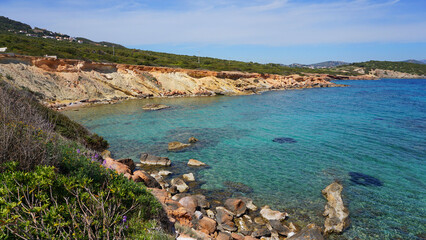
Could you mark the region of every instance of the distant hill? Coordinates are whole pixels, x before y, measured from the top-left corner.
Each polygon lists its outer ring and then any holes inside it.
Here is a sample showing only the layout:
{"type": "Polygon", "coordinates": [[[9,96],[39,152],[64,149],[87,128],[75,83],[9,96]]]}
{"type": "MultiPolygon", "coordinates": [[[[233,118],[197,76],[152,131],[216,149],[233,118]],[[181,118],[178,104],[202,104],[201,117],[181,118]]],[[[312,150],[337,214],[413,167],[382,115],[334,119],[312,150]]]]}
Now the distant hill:
{"type": "Polygon", "coordinates": [[[297,64],[299,63],[290,64],[289,67],[300,68],[308,68],[315,69],[328,68],[332,68],[344,65],[348,65],[349,63],[341,61],[325,61],[327,62],[323,62],[314,64],[297,64]]]}
{"type": "Polygon", "coordinates": [[[426,59],[424,60],[417,60],[412,59],[403,61],[402,62],[412,63],[419,64],[426,64],[426,59]]]}
{"type": "Polygon", "coordinates": [[[400,72],[413,74],[417,75],[426,76],[426,64],[419,64],[407,62],[401,62],[381,61],[367,61],[369,62],[354,63],[347,66],[343,66],[342,68],[351,67],[356,67],[363,68],[365,72],[369,72],[370,70],[377,69],[390,70],[400,72]]]}
{"type": "Polygon", "coordinates": [[[9,30],[18,32],[21,31],[29,31],[32,29],[31,26],[17,21],[12,20],[6,17],[0,16],[0,32],[8,32],[9,30]]]}

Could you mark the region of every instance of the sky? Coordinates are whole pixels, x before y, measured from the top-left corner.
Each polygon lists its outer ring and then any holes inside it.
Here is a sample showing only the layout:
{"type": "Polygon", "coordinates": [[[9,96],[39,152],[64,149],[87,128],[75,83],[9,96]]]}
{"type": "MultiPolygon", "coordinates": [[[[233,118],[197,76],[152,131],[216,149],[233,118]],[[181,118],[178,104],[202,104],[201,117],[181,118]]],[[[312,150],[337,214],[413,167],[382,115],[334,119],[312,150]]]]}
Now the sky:
{"type": "Polygon", "coordinates": [[[133,48],[171,53],[267,63],[303,63],[307,64],[333,60],[356,62],[372,60],[385,60],[394,61],[412,59],[426,59],[426,0],[259,0],[80,0],[0,0],[0,15],[35,26],[70,35],[88,38],[95,41],[109,41],[133,48]]]}

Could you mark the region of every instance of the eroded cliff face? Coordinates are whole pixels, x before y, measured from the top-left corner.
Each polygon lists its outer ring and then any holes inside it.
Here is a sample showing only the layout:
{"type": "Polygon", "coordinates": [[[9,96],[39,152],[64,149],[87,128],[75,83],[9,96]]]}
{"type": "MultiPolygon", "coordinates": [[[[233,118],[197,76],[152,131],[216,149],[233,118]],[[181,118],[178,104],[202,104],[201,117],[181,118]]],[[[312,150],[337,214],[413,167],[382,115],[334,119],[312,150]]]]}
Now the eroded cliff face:
{"type": "Polygon", "coordinates": [[[27,88],[32,91],[38,93],[46,102],[57,103],[76,101],[86,102],[90,101],[153,97],[186,96],[238,95],[255,93],[263,91],[286,89],[323,87],[331,87],[337,85],[329,81],[334,77],[326,75],[317,75],[303,76],[295,75],[283,76],[279,75],[235,72],[221,72],[160,67],[90,62],[77,60],[63,59],[56,59],[37,57],[0,55],[0,72],[5,80],[18,86],[27,88]]]}

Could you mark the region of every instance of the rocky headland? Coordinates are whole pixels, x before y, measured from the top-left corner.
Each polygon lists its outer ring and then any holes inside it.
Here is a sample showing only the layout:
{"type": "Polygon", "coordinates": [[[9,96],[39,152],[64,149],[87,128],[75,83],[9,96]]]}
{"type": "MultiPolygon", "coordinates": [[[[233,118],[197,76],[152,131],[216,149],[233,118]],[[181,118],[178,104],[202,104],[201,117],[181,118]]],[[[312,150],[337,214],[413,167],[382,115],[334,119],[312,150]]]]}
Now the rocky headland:
{"type": "MultiPolygon", "coordinates": [[[[226,95],[240,95],[253,94],[265,91],[306,88],[329,87],[339,86],[329,80],[348,78],[343,76],[335,76],[323,74],[299,75],[292,75],[284,76],[280,75],[236,72],[219,72],[204,70],[200,70],[108,63],[104,63],[67,59],[60,59],[15,55],[0,55],[0,74],[6,76],[6,80],[18,87],[25,88],[37,94],[46,105],[57,108],[73,105],[78,106],[84,104],[105,102],[109,103],[125,99],[132,99],[156,97],[203,96],[226,95]]],[[[364,76],[369,79],[372,76],[364,76]]]]}

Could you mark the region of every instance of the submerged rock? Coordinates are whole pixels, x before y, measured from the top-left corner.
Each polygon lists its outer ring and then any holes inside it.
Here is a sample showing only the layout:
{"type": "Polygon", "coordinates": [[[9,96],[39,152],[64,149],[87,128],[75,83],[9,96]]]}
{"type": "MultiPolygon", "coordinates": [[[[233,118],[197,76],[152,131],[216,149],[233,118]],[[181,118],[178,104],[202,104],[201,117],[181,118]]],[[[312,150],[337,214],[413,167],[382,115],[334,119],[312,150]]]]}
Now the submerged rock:
{"type": "Polygon", "coordinates": [[[145,104],[142,108],[143,110],[152,111],[164,109],[169,108],[171,107],[166,105],[160,104],[145,104]]]}
{"type": "Polygon", "coordinates": [[[168,149],[169,151],[173,151],[182,150],[183,149],[191,146],[191,144],[187,144],[175,141],[176,142],[170,142],[168,145],[168,149]]]}
{"type": "Polygon", "coordinates": [[[198,166],[196,167],[201,166],[206,166],[206,164],[200,161],[193,159],[189,159],[188,163],[186,164],[189,166],[198,166]]]}
{"type": "Polygon", "coordinates": [[[372,176],[365,174],[357,172],[349,172],[350,180],[350,181],[359,185],[370,186],[383,186],[383,183],[378,179],[372,176]]]}
{"type": "Polygon", "coordinates": [[[327,199],[327,203],[325,206],[325,210],[323,215],[326,217],[325,224],[324,223],[325,228],[324,233],[327,234],[334,233],[342,233],[350,224],[349,211],[344,205],[341,195],[342,189],[343,191],[343,186],[337,182],[333,182],[333,183],[326,187],[322,192],[323,196],[327,199]]]}
{"type": "Polygon", "coordinates": [[[321,233],[321,229],[317,226],[314,224],[310,224],[301,230],[301,231],[294,235],[287,238],[287,240],[322,240],[324,239],[321,233]]]}
{"type": "Polygon", "coordinates": [[[296,143],[297,141],[295,139],[286,137],[281,137],[279,138],[275,138],[271,141],[275,142],[280,143],[282,144],[283,143],[296,143]]]}
{"type": "Polygon", "coordinates": [[[141,165],[160,166],[169,166],[171,165],[171,161],[169,158],[165,157],[160,157],[148,154],[149,153],[142,153],[140,159],[140,164],[136,164],[139,166],[141,165]]]}
{"type": "Polygon", "coordinates": [[[185,181],[190,182],[196,181],[195,180],[195,178],[193,173],[189,173],[187,174],[183,174],[182,177],[185,181]]]}
{"type": "Polygon", "coordinates": [[[289,214],[277,211],[271,210],[269,206],[265,205],[261,210],[260,213],[263,218],[269,221],[275,220],[280,221],[285,219],[288,215],[289,214]]]}
{"type": "Polygon", "coordinates": [[[250,187],[240,182],[226,181],[222,183],[224,184],[223,185],[227,187],[230,191],[235,192],[248,193],[252,193],[253,191],[254,190],[250,187]]]}
{"type": "Polygon", "coordinates": [[[190,143],[195,143],[199,140],[194,137],[190,137],[188,141],[190,143]]]}

